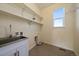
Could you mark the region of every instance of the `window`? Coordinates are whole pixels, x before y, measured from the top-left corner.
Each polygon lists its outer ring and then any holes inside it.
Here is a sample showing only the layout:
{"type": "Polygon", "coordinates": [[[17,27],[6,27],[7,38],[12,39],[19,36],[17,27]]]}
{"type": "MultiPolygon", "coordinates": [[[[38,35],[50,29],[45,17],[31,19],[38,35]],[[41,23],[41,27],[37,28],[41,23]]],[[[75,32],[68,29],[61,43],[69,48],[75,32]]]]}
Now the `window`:
{"type": "Polygon", "coordinates": [[[56,10],[53,12],[53,18],[54,22],[53,20],[53,26],[56,27],[64,27],[64,22],[65,10],[64,8],[60,8],[56,10]]]}

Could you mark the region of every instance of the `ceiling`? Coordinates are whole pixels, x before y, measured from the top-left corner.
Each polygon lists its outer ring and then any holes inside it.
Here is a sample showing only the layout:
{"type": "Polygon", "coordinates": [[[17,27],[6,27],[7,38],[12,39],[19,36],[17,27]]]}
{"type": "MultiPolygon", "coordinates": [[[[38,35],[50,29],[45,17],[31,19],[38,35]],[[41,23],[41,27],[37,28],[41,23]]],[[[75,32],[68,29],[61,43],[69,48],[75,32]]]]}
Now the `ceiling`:
{"type": "Polygon", "coordinates": [[[47,7],[55,3],[35,3],[38,7],[40,9],[46,8],[47,7]]]}

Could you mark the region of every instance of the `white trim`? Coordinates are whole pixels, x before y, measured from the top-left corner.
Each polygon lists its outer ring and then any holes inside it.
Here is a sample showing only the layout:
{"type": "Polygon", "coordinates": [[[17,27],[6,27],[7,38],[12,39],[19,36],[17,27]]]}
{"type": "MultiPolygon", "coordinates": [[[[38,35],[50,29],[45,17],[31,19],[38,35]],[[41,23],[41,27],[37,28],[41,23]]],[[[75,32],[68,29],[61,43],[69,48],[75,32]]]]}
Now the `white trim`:
{"type": "Polygon", "coordinates": [[[30,46],[29,50],[31,50],[34,46],[35,48],[35,44],[31,45],[33,46],[30,46]]]}
{"type": "Polygon", "coordinates": [[[51,44],[54,46],[64,49],[70,50],[74,52],[74,50],[69,48],[64,47],[56,45],[57,44],[51,44]]]}
{"type": "Polygon", "coordinates": [[[74,50],[69,48],[62,47],[55,44],[53,44],[50,42],[43,42],[54,46],[61,48],[73,51],[74,53],[74,50]]]}
{"type": "Polygon", "coordinates": [[[79,56],[79,55],[75,50],[74,53],[77,55],[75,56],[79,56]]]}

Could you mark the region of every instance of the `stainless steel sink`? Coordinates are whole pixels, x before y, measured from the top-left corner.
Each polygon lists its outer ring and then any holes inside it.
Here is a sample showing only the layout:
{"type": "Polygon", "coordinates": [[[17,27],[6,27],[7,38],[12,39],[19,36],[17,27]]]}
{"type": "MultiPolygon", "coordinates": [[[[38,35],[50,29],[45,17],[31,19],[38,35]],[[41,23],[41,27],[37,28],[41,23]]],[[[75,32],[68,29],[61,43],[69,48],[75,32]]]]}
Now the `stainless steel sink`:
{"type": "Polygon", "coordinates": [[[20,36],[18,37],[14,37],[8,38],[10,37],[0,38],[0,45],[7,43],[18,40],[25,38],[26,38],[28,37],[20,36]]]}

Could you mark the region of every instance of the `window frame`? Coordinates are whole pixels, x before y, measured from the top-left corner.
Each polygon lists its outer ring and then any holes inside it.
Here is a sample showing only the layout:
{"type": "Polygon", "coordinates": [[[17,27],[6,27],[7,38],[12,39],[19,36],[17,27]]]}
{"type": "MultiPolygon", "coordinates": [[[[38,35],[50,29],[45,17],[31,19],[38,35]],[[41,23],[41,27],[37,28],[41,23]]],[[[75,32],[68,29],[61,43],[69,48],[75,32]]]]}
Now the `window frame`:
{"type": "Polygon", "coordinates": [[[65,8],[63,7],[60,8],[58,8],[53,11],[53,27],[58,28],[63,28],[65,25],[65,8]],[[63,16],[58,18],[54,18],[54,13],[57,9],[61,9],[62,8],[64,9],[64,15],[63,16]],[[55,26],[55,22],[54,24],[55,19],[62,19],[63,17],[63,25],[61,26],[55,26]]]}

